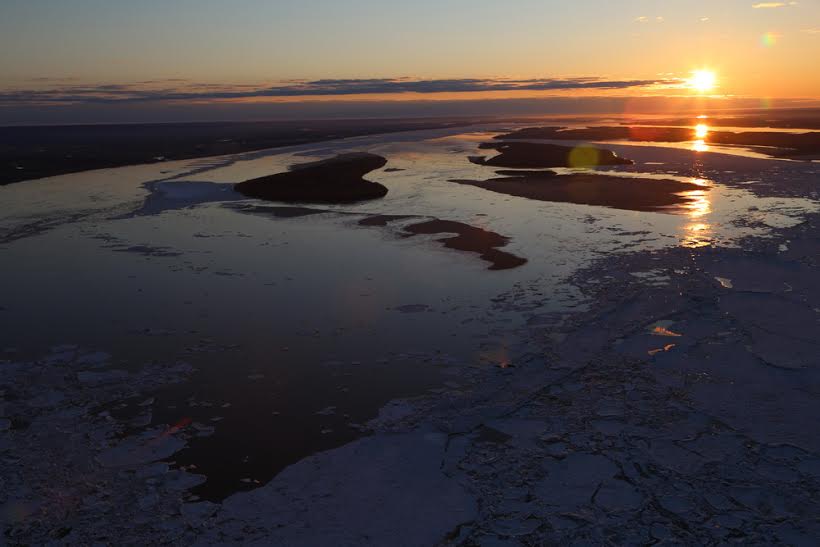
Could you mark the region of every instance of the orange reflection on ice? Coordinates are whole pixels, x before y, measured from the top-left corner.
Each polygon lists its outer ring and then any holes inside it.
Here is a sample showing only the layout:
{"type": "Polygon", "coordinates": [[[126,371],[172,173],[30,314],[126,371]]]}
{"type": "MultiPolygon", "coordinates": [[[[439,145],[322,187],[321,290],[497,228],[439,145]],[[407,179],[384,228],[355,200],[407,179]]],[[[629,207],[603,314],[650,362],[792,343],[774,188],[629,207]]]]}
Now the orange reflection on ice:
{"type": "Polygon", "coordinates": [[[494,348],[486,349],[479,354],[479,360],[489,363],[503,369],[511,368],[513,364],[505,345],[502,344],[494,348]]]}
{"type": "Polygon", "coordinates": [[[712,243],[710,232],[711,227],[709,224],[699,223],[693,223],[684,227],[685,233],[682,240],[681,245],[688,248],[696,248],[708,246],[712,243]]]}
{"type": "Polygon", "coordinates": [[[709,190],[710,184],[707,180],[700,178],[695,178],[689,181],[704,188],[703,190],[694,190],[680,193],[689,199],[688,203],[683,205],[686,215],[693,221],[683,227],[684,233],[682,239],[681,245],[690,248],[694,248],[707,246],[711,244],[711,226],[702,219],[712,212],[712,209],[709,190]]]}
{"type": "Polygon", "coordinates": [[[683,206],[686,211],[687,216],[693,219],[697,219],[711,213],[711,203],[708,190],[693,190],[691,191],[681,192],[680,195],[686,197],[689,201],[683,206]]]}
{"type": "Polygon", "coordinates": [[[662,352],[667,352],[669,351],[677,345],[675,344],[668,344],[661,348],[650,350],[648,352],[649,355],[652,356],[662,352]]]}
{"type": "Polygon", "coordinates": [[[657,326],[652,330],[652,334],[660,336],[679,337],[683,336],[682,334],[674,332],[664,327],[660,326],[657,326]]]}

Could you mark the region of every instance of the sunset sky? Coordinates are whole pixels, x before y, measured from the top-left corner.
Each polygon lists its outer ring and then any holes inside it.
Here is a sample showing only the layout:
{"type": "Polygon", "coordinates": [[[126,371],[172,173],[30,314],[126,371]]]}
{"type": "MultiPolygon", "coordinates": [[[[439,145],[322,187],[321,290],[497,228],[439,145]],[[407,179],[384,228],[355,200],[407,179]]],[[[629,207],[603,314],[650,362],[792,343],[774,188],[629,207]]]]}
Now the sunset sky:
{"type": "Polygon", "coordinates": [[[230,104],[245,114],[268,103],[295,105],[318,101],[364,101],[514,99],[588,97],[713,96],[729,102],[739,99],[820,99],[820,1],[758,2],[747,0],[642,0],[510,1],[452,0],[237,0],[229,2],[218,0],[3,0],[0,4],[0,124],[43,120],[43,110],[74,121],[128,118],[127,111],[156,119],[166,113],[219,111],[218,117],[230,116],[230,104]],[[693,70],[708,70],[715,75],[715,87],[698,90],[690,86],[693,70]]]}

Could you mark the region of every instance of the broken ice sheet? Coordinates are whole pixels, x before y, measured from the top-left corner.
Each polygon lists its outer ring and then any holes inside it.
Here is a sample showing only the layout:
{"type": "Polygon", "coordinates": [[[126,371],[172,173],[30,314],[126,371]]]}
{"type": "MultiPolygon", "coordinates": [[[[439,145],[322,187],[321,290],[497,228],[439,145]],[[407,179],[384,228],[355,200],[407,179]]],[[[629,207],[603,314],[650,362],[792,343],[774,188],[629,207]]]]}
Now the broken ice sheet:
{"type": "Polygon", "coordinates": [[[97,458],[98,462],[105,467],[134,467],[166,459],[185,447],[185,442],[177,437],[169,434],[163,429],[154,429],[128,438],[117,445],[100,453],[97,458]]]}

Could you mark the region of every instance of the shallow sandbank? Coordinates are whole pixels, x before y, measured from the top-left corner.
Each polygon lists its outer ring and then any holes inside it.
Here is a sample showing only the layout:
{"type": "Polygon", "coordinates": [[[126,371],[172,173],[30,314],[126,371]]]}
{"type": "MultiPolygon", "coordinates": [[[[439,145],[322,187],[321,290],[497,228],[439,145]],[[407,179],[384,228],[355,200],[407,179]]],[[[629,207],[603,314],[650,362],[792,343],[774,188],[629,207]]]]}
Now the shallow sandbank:
{"type": "Polygon", "coordinates": [[[387,226],[388,223],[399,220],[413,218],[413,215],[371,215],[359,220],[358,224],[361,226],[387,226]]]}
{"type": "MultiPolygon", "coordinates": [[[[365,227],[386,227],[391,223],[415,218],[421,221],[400,227],[397,235],[403,239],[418,235],[453,234],[436,240],[447,248],[478,253],[481,259],[490,263],[489,270],[501,270],[514,268],[527,263],[526,259],[497,249],[509,243],[510,239],[497,233],[460,222],[413,215],[376,214],[364,216],[356,224],[365,227]]],[[[259,206],[243,204],[229,204],[230,208],[244,213],[260,215],[268,215],[278,218],[297,218],[325,213],[337,215],[355,215],[359,213],[300,207],[283,207],[259,206]]]]}

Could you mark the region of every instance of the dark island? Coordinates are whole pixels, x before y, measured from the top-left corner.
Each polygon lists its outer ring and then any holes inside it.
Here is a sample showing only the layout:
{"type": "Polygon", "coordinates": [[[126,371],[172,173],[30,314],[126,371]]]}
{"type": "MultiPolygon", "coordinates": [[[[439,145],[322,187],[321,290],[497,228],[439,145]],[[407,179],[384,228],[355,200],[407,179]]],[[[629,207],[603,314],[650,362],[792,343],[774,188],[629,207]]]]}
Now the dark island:
{"type": "Polygon", "coordinates": [[[236,185],[234,189],[246,196],[273,201],[290,202],[346,203],[384,197],[388,191],[386,187],[378,183],[365,180],[363,176],[374,170],[382,168],[388,161],[383,157],[368,153],[351,153],[339,155],[331,159],[292,166],[289,171],[246,181],[236,185]]]}
{"type": "Polygon", "coordinates": [[[526,263],[526,259],[497,249],[508,243],[509,238],[493,232],[459,222],[447,220],[435,219],[410,225],[404,227],[405,237],[411,237],[417,235],[448,234],[452,233],[457,235],[451,236],[446,236],[437,240],[447,248],[470,252],[479,253],[481,258],[491,264],[489,270],[502,270],[515,268],[526,263]]]}
{"type": "MultiPolygon", "coordinates": [[[[724,111],[702,112],[702,114],[709,114],[706,118],[710,126],[765,128],[810,129],[820,130],[820,108],[780,108],[775,110],[746,109],[729,112],[724,111]]],[[[699,123],[704,119],[690,116],[659,119],[634,119],[622,122],[621,125],[628,125],[687,126],[699,123]]]]}
{"type": "MultiPolygon", "coordinates": [[[[625,140],[636,142],[685,142],[697,140],[694,127],[630,126],[599,126],[573,129],[554,127],[539,127],[525,128],[509,133],[496,136],[495,139],[505,141],[532,140],[567,140],[580,141],[625,140]]],[[[799,133],[768,131],[751,131],[743,132],[721,131],[710,131],[703,140],[707,144],[733,146],[760,147],[759,151],[773,157],[778,157],[805,160],[820,159],[820,132],[814,131],[799,133]]]]}
{"type": "MultiPolygon", "coordinates": [[[[469,252],[478,253],[481,259],[490,263],[489,270],[502,270],[515,268],[527,263],[527,259],[499,250],[509,242],[509,238],[494,232],[460,222],[435,218],[403,226],[400,235],[407,238],[419,235],[428,235],[445,234],[445,236],[436,240],[447,248],[469,252]]],[[[385,226],[393,222],[414,218],[412,215],[382,215],[367,216],[357,223],[362,226],[385,226]]]]}
{"type": "Polygon", "coordinates": [[[561,202],[601,206],[627,210],[650,212],[682,212],[685,205],[690,204],[696,199],[685,192],[702,191],[703,187],[696,184],[666,179],[646,179],[587,173],[560,175],[550,171],[499,171],[505,176],[484,181],[468,180],[453,180],[452,182],[474,186],[498,193],[541,201],[561,202]]]}
{"type": "Polygon", "coordinates": [[[480,145],[480,149],[492,149],[498,151],[499,155],[490,158],[474,157],[469,158],[472,162],[482,165],[511,168],[585,167],[620,165],[632,165],[632,161],[621,157],[609,150],[589,146],[573,147],[542,143],[516,142],[506,142],[504,143],[485,143],[480,145]]]}

